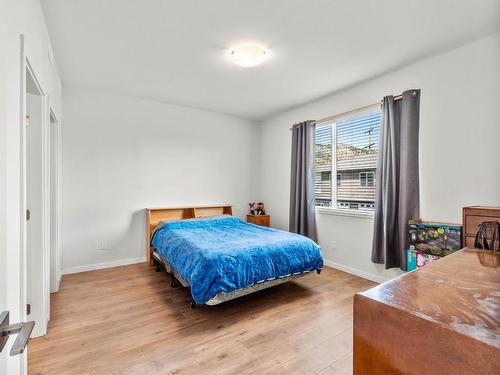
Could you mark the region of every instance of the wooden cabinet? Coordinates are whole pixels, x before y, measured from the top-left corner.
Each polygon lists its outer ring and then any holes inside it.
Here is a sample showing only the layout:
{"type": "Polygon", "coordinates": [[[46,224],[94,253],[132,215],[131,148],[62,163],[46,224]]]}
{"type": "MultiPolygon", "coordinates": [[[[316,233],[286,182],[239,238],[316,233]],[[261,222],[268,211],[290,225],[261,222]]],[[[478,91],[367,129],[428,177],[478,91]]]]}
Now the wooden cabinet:
{"type": "Polygon", "coordinates": [[[475,237],[479,226],[482,222],[491,221],[496,221],[500,223],[500,208],[480,206],[472,206],[468,207],[463,207],[463,237],[462,241],[463,245],[470,248],[474,248],[475,237]]]}
{"type": "Polygon", "coordinates": [[[247,215],[247,222],[250,223],[262,226],[270,227],[270,215],[247,215]]]}
{"type": "Polygon", "coordinates": [[[354,299],[354,375],[361,375],[418,375],[422,374],[433,375],[451,374],[472,375],[500,374],[500,298],[498,291],[500,280],[500,253],[486,250],[464,249],[443,258],[426,266],[356,295],[354,299]]]}

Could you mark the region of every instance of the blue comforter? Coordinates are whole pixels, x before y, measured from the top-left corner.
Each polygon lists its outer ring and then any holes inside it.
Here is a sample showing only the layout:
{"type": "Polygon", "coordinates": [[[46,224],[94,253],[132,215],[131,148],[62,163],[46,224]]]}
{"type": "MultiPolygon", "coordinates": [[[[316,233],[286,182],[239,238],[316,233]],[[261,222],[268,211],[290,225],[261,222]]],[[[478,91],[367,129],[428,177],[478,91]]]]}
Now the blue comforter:
{"type": "Polygon", "coordinates": [[[230,292],[256,283],[306,271],[321,270],[323,263],[319,245],[303,236],[279,230],[248,224],[235,217],[219,217],[214,219],[188,220],[163,223],[155,230],[151,243],[161,256],[169,262],[191,286],[191,293],[194,301],[199,304],[203,304],[221,292],[230,292]]]}

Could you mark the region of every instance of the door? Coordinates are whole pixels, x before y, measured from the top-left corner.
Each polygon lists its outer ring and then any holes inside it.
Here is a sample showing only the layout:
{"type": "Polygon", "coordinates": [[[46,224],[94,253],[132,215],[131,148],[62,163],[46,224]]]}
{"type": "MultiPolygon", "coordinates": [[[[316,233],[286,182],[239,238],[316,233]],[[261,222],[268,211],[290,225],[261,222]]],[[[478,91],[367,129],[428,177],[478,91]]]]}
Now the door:
{"type": "MultiPolygon", "coordinates": [[[[15,82],[11,75],[15,72],[4,69],[4,59],[0,59],[0,332],[10,332],[8,336],[0,335],[0,374],[18,375],[27,373],[27,351],[23,353],[24,345],[14,346],[16,340],[22,343],[27,340],[17,340],[31,335],[25,330],[18,334],[19,330],[33,326],[29,324],[19,324],[28,320],[36,320],[36,328],[31,337],[45,334],[49,317],[50,297],[50,208],[50,158],[49,107],[48,102],[25,53],[24,35],[20,35],[19,84],[4,85],[5,81],[15,82]],[[7,321],[5,311],[9,312],[9,326],[2,324],[7,321]],[[28,298],[31,305],[31,314],[27,310],[28,298]],[[31,218],[27,217],[29,208],[31,218]]],[[[0,45],[4,44],[2,29],[4,22],[0,22],[0,45]]],[[[0,1],[0,18],[9,13],[2,12],[4,2],[0,1]]]]}
{"type": "Polygon", "coordinates": [[[48,201],[45,196],[48,190],[48,184],[45,177],[47,171],[46,164],[46,138],[44,132],[45,119],[43,94],[32,71],[27,67],[26,74],[26,122],[25,131],[26,147],[25,151],[26,169],[24,184],[26,193],[26,264],[27,268],[26,279],[27,318],[36,322],[32,337],[42,336],[46,333],[49,311],[49,289],[48,280],[49,260],[47,243],[51,237],[46,233],[49,227],[47,217],[47,206],[48,201]]]}
{"type": "MultiPolygon", "coordinates": [[[[15,324],[26,320],[26,289],[25,222],[24,208],[25,202],[25,192],[22,186],[25,159],[24,155],[25,145],[24,129],[26,85],[25,76],[26,62],[24,52],[24,36],[20,35],[19,44],[20,62],[18,71],[19,77],[19,86],[18,96],[14,95],[16,88],[4,86],[4,82],[16,82],[8,73],[3,64],[7,59],[0,59],[0,140],[0,207],[0,314],[9,311],[9,324],[15,324]]],[[[19,337],[18,333],[7,336],[7,340],[0,340],[4,346],[0,352],[0,374],[17,375],[26,373],[26,354],[9,355],[15,341],[19,337]]],[[[1,45],[4,45],[2,37],[6,34],[0,32],[1,45]]],[[[8,15],[8,12],[0,12],[0,16],[8,15]]],[[[0,27],[5,25],[3,18],[0,27]]],[[[4,3],[0,1],[0,9],[4,3]]]]}

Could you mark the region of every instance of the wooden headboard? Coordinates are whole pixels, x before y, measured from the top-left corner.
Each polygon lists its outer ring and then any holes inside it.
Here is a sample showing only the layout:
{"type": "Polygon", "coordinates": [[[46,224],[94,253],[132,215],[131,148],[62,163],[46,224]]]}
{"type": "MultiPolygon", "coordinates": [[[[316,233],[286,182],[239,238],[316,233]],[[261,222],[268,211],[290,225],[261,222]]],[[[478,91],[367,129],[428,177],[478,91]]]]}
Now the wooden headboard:
{"type": "Polygon", "coordinates": [[[152,264],[152,257],[153,249],[150,244],[152,234],[157,225],[161,222],[179,220],[221,215],[225,214],[229,215],[233,214],[231,205],[217,205],[213,206],[201,206],[191,207],[169,208],[146,208],[146,214],[147,218],[146,229],[147,235],[146,239],[147,243],[146,250],[148,263],[152,264]]]}

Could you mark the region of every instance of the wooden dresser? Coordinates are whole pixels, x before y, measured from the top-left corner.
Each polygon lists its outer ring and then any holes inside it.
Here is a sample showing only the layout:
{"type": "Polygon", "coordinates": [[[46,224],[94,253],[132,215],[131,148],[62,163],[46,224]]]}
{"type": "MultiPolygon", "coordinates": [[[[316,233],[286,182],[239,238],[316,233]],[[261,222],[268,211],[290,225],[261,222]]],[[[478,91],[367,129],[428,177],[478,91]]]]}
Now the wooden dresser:
{"type": "Polygon", "coordinates": [[[356,295],[354,299],[354,374],[388,375],[395,374],[422,374],[435,375],[450,374],[473,375],[500,374],[500,252],[471,249],[463,249],[426,266],[356,295]]]}
{"type": "Polygon", "coordinates": [[[472,206],[468,207],[463,207],[463,237],[462,242],[465,247],[473,248],[478,227],[482,222],[489,221],[496,221],[500,223],[500,208],[480,206],[472,206]]]}
{"type": "Polygon", "coordinates": [[[247,215],[247,222],[250,223],[262,226],[270,227],[270,215],[247,215]]]}

